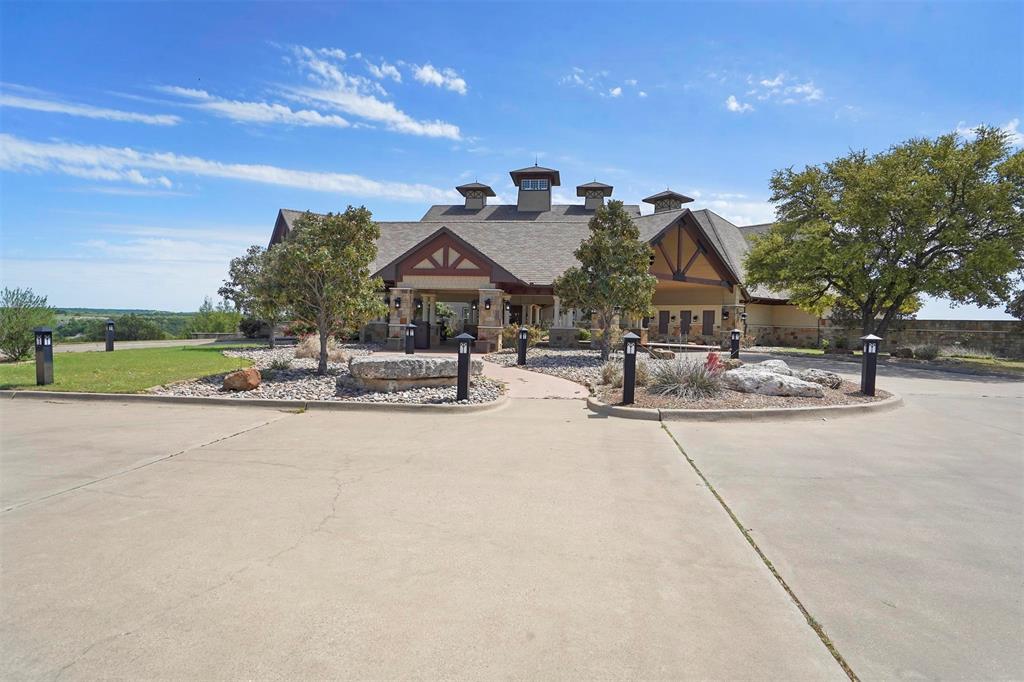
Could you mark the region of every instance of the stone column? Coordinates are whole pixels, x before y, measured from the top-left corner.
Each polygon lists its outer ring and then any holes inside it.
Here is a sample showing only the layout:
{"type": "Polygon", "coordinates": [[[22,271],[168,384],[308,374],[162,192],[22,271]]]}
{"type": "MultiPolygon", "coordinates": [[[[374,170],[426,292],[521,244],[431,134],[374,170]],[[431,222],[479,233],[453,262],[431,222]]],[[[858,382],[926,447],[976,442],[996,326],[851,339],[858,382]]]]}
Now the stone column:
{"type": "Polygon", "coordinates": [[[387,348],[393,350],[400,350],[404,348],[405,325],[412,321],[415,313],[415,290],[411,288],[392,287],[390,295],[391,299],[390,321],[388,327],[388,335],[387,348]],[[395,302],[400,299],[400,305],[396,307],[395,302]]]}
{"type": "Polygon", "coordinates": [[[554,312],[552,325],[549,331],[549,345],[552,347],[575,347],[577,340],[577,331],[574,326],[568,311],[562,308],[560,298],[554,295],[554,312]]]}
{"type": "Polygon", "coordinates": [[[478,304],[478,323],[477,346],[484,352],[501,349],[501,333],[503,328],[504,310],[504,291],[499,289],[480,289],[478,304]],[[486,309],[488,299],[490,303],[490,310],[486,309]]]}

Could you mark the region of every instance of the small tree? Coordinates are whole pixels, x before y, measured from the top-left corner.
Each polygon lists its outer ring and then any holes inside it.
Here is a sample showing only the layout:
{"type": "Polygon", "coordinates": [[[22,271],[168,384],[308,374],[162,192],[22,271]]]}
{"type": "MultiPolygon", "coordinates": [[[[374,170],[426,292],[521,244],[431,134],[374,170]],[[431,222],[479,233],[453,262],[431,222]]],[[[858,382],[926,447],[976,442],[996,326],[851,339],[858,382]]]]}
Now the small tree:
{"type": "Polygon", "coordinates": [[[934,139],[912,139],[871,157],[861,150],[821,166],[776,171],[771,180],[773,202],[777,202],[777,221],[771,230],[756,239],[746,261],[748,285],[761,284],[790,290],[793,303],[817,313],[835,306],[853,307],[858,313],[862,333],[883,336],[895,318],[914,310],[922,293],[990,307],[1010,298],[1013,273],[1021,269],[1024,243],[1024,152],[1013,153],[1006,133],[982,126],[973,140],[963,141],[954,133],[934,139]]]}
{"type": "Polygon", "coordinates": [[[228,277],[218,292],[224,298],[231,301],[244,313],[265,323],[269,328],[269,346],[275,348],[275,326],[285,319],[284,288],[277,279],[278,271],[275,265],[276,252],[264,249],[256,244],[249,247],[245,255],[231,260],[228,277]]]}
{"type": "Polygon", "coordinates": [[[34,328],[40,326],[51,326],[54,319],[54,310],[47,305],[47,297],[35,295],[31,289],[14,289],[4,288],[0,297],[0,350],[8,359],[16,361],[28,356],[34,347],[34,328]]]}
{"type": "Polygon", "coordinates": [[[561,298],[563,305],[582,309],[595,315],[603,332],[598,339],[602,359],[607,359],[610,353],[611,329],[617,315],[641,317],[649,314],[657,280],[650,272],[650,246],[639,239],[639,231],[620,201],[610,201],[606,207],[598,208],[589,224],[590,236],[576,249],[575,256],[581,265],[569,269],[554,281],[555,293],[561,298]]]}
{"type": "Polygon", "coordinates": [[[287,308],[298,321],[316,326],[320,338],[319,375],[327,372],[327,340],[330,335],[345,328],[355,329],[386,312],[386,307],[378,294],[384,289],[380,277],[371,277],[370,266],[377,254],[376,240],[380,237],[379,226],[373,221],[371,212],[364,207],[349,207],[344,213],[321,215],[306,212],[294,222],[293,228],[284,241],[270,250],[276,252],[275,266],[287,308]]]}
{"type": "Polygon", "coordinates": [[[243,315],[233,308],[231,303],[224,299],[215,305],[209,297],[205,297],[197,313],[193,314],[186,325],[185,329],[186,335],[193,333],[217,333],[230,334],[238,331],[238,327],[243,315]]]}

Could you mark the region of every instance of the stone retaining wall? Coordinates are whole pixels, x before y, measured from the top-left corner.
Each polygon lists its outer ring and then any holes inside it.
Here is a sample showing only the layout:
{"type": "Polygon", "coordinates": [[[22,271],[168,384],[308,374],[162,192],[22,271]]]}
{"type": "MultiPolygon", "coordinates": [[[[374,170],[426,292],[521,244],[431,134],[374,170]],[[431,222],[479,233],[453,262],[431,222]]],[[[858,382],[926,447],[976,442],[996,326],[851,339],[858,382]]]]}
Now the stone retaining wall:
{"type": "MultiPolygon", "coordinates": [[[[1000,357],[1024,358],[1024,323],[1017,321],[998,320],[992,321],[948,320],[911,320],[894,325],[885,336],[882,348],[889,350],[903,346],[933,345],[944,346],[960,345],[966,348],[988,351],[1000,357]]],[[[859,333],[849,333],[847,337],[848,348],[860,347],[859,333]]],[[[829,329],[826,338],[834,339],[842,333],[838,330],[829,329]]]]}

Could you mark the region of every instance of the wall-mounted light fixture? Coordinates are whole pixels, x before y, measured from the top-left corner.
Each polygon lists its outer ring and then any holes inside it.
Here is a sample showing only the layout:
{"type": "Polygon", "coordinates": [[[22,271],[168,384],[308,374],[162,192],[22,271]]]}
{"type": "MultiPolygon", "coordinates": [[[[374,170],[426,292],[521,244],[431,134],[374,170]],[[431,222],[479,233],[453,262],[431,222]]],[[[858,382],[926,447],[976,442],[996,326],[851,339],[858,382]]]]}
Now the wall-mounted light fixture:
{"type": "Polygon", "coordinates": [[[471,304],[471,308],[474,312],[475,311],[478,309],[478,304],[476,300],[473,300],[471,304]]]}
{"type": "Polygon", "coordinates": [[[491,308],[491,300],[492,299],[488,298],[484,301],[485,310],[490,310],[491,308]]]}
{"type": "Polygon", "coordinates": [[[416,299],[415,302],[415,306],[417,310],[421,310],[422,308],[422,300],[420,299],[416,299]]]}
{"type": "Polygon", "coordinates": [[[397,310],[401,308],[401,297],[395,297],[394,302],[394,306],[397,310]]]}

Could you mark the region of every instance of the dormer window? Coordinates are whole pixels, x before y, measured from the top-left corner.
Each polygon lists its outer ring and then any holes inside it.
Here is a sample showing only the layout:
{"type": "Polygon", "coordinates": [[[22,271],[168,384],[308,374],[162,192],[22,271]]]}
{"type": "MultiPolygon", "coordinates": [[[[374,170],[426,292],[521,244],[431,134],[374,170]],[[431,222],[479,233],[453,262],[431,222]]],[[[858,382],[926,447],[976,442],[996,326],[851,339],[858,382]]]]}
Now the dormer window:
{"type": "Polygon", "coordinates": [[[523,179],[520,187],[523,190],[532,190],[545,191],[549,189],[549,180],[545,178],[541,179],[523,179]]]}

